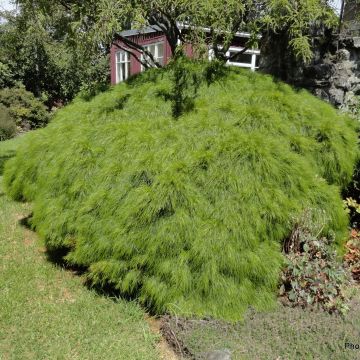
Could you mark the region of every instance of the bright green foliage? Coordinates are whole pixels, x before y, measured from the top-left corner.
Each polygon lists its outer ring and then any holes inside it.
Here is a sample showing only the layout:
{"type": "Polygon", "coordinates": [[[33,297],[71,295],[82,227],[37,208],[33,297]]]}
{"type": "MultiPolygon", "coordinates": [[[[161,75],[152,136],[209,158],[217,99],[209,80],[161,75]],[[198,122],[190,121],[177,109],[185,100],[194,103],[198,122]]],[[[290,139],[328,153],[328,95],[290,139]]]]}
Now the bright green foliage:
{"type": "Polygon", "coordinates": [[[340,244],[348,221],[338,190],[350,180],[357,153],[357,140],[352,120],[337,114],[333,108],[304,91],[296,92],[285,84],[274,82],[271,77],[231,68],[224,79],[198,87],[192,108],[174,120],[172,104],[162,95],[173,92],[168,70],[149,71],[96,97],[90,101],[78,100],[59,112],[48,127],[28,135],[15,157],[6,164],[5,181],[8,193],[17,199],[25,199],[34,203],[33,225],[51,248],[69,247],[68,262],[89,267],[89,277],[96,284],[110,283],[126,295],[137,298],[155,312],[204,315],[233,320],[239,319],[249,305],[262,309],[273,306],[282,261],[281,242],[292,230],[291,218],[309,207],[324,209],[340,244]]]}
{"type": "Polygon", "coordinates": [[[16,133],[16,128],[15,121],[11,115],[10,114],[7,108],[0,104],[0,141],[6,140],[12,138],[16,133]]]}
{"type": "Polygon", "coordinates": [[[94,291],[90,291],[84,286],[81,278],[47,260],[43,244],[35,234],[22,225],[31,211],[29,204],[15,203],[3,194],[2,179],[2,161],[14,155],[18,146],[27,135],[23,135],[9,141],[0,142],[0,283],[1,294],[0,299],[0,359],[43,360],[47,359],[88,360],[92,359],[101,360],[115,359],[126,360],[160,360],[157,344],[159,337],[151,331],[144,318],[144,312],[136,303],[110,297],[101,296],[94,291]]]}
{"type": "Polygon", "coordinates": [[[25,90],[24,86],[19,86],[17,87],[1,89],[0,92],[0,105],[7,107],[11,116],[15,119],[17,125],[27,130],[42,127],[46,125],[50,116],[46,109],[45,105],[30,92],[25,90]]]}

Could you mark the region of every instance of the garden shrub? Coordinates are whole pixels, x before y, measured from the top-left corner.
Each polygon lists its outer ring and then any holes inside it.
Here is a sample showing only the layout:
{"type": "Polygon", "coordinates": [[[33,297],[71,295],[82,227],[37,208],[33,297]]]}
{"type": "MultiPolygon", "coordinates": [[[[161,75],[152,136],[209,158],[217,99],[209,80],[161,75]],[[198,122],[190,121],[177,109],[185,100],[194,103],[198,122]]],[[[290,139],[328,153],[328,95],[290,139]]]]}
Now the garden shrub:
{"type": "Polygon", "coordinates": [[[11,138],[15,136],[16,132],[16,127],[14,119],[11,116],[7,108],[1,105],[0,106],[0,141],[6,140],[11,138]]]}
{"type": "Polygon", "coordinates": [[[185,315],[208,316],[232,320],[239,320],[249,305],[259,309],[271,308],[276,302],[279,276],[284,259],[281,249],[282,240],[290,234],[293,225],[291,219],[310,207],[324,209],[329,219],[324,235],[331,230],[335,232],[337,244],[343,244],[348,222],[339,191],[350,181],[357,154],[357,140],[354,122],[325,103],[304,91],[298,91],[267,76],[233,68],[227,69],[222,76],[211,79],[206,69],[196,67],[196,74],[205,74],[210,81],[197,84],[192,106],[175,115],[173,102],[164,98],[163,94],[174,94],[172,70],[148,71],[87,101],[80,99],[59,111],[48,127],[27,135],[14,158],[7,162],[4,175],[7,192],[15,198],[34,202],[32,223],[50,250],[68,249],[67,262],[88,268],[89,279],[96,285],[111,285],[129,298],[135,298],[155,313],[167,312],[185,315]]]}
{"type": "Polygon", "coordinates": [[[327,237],[321,236],[322,230],[327,221],[326,214],[312,209],[307,209],[295,224],[294,228],[289,239],[285,242],[286,246],[286,264],[281,277],[280,295],[287,300],[293,306],[299,306],[303,307],[312,306],[319,306],[330,312],[337,312],[342,314],[347,310],[346,297],[344,294],[345,287],[349,284],[349,274],[344,268],[342,263],[339,259],[335,249],[331,246],[334,240],[330,233],[327,237]]]}
{"type": "Polygon", "coordinates": [[[359,230],[353,229],[352,228],[349,239],[346,244],[346,253],[344,257],[344,261],[346,266],[349,270],[352,276],[355,281],[360,282],[360,234],[359,230]]]}
{"type": "Polygon", "coordinates": [[[0,90],[0,104],[7,107],[11,115],[16,120],[16,125],[25,130],[36,129],[45,126],[49,120],[49,113],[44,104],[22,86],[19,86],[0,90]]]}

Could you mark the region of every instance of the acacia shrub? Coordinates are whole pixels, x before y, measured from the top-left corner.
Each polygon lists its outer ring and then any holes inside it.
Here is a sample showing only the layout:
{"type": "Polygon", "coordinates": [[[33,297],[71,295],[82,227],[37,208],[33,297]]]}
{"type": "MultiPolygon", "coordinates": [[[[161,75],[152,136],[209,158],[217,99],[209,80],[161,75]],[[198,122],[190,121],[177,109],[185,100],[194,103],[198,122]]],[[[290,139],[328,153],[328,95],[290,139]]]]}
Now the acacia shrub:
{"type": "MultiPolygon", "coordinates": [[[[271,77],[242,70],[229,68],[221,78],[199,84],[191,109],[174,119],[172,103],[161,95],[173,91],[171,70],[149,71],[90,100],[77,99],[74,103],[59,111],[49,126],[27,136],[14,158],[7,162],[4,176],[7,192],[15,198],[33,202],[33,225],[51,250],[68,248],[67,262],[88,267],[88,277],[95,285],[112,285],[126,296],[137,299],[155,313],[171,313],[239,320],[249,305],[259,309],[265,309],[275,305],[279,275],[284,261],[280,243],[290,234],[292,227],[291,218],[299,216],[306,208],[317,208],[325,210],[329,219],[324,235],[331,230],[335,232],[337,244],[342,244],[349,220],[343,208],[339,190],[349,182],[357,155],[357,140],[354,122],[325,103],[304,91],[295,91],[285,84],[273,81],[271,77]]],[[[207,73],[207,68],[196,66],[196,71],[207,73]]]]}

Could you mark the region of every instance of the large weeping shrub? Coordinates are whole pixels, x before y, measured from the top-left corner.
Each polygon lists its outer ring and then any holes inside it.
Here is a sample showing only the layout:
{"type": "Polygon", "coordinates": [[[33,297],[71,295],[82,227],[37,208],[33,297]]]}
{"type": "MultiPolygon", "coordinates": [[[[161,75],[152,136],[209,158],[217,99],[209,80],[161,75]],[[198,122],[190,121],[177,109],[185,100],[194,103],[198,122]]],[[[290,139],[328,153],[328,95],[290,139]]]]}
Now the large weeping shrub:
{"type": "Polygon", "coordinates": [[[187,87],[187,110],[173,118],[176,89],[171,79],[171,71],[149,72],[126,84],[122,84],[88,101],[78,100],[59,112],[48,127],[27,136],[16,157],[7,163],[5,177],[7,191],[15,198],[33,202],[33,225],[51,250],[68,248],[67,262],[88,267],[88,276],[94,284],[113,286],[124,295],[137,299],[156,313],[170,312],[183,315],[210,316],[233,320],[240,319],[248,306],[264,309],[274,304],[282,259],[281,251],[282,241],[291,233],[291,220],[310,207],[325,210],[330,221],[324,232],[335,231],[338,244],[342,242],[348,221],[340,196],[340,189],[349,182],[357,155],[355,130],[351,120],[338,114],[333,108],[304,91],[297,91],[264,75],[232,69],[221,78],[195,85],[194,95],[187,87]]]}

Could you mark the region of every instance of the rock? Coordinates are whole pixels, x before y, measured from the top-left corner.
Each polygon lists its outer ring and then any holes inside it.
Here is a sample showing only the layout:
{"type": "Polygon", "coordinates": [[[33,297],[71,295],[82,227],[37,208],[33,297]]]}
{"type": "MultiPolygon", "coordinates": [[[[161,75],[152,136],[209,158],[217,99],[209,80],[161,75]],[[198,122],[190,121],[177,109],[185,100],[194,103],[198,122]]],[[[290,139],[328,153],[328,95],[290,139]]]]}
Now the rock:
{"type": "Polygon", "coordinates": [[[331,88],[329,91],[329,96],[330,102],[336,106],[340,106],[343,104],[344,100],[344,91],[341,89],[335,88],[331,88]]]}
{"type": "Polygon", "coordinates": [[[314,94],[318,97],[325,101],[329,102],[330,101],[329,96],[329,94],[324,90],[320,88],[318,88],[314,90],[314,94]]]}
{"type": "Polygon", "coordinates": [[[360,84],[356,84],[358,85],[353,86],[351,90],[352,90],[352,92],[356,95],[360,95],[360,84]]]}
{"type": "Polygon", "coordinates": [[[350,76],[346,74],[342,73],[340,73],[332,79],[332,82],[335,87],[347,90],[350,90],[351,87],[350,76]]]}
{"type": "Polygon", "coordinates": [[[357,107],[359,104],[359,99],[355,96],[354,92],[350,91],[346,93],[344,99],[344,108],[351,109],[357,107]]]}
{"type": "Polygon", "coordinates": [[[350,60],[350,52],[346,49],[340,49],[339,51],[338,49],[336,56],[337,54],[337,58],[339,62],[340,61],[350,60]]]}
{"type": "Polygon", "coordinates": [[[217,350],[207,353],[205,357],[206,360],[231,360],[231,354],[230,350],[226,349],[222,350],[217,350]]]}
{"type": "Polygon", "coordinates": [[[353,46],[356,48],[360,48],[360,37],[354,37],[353,40],[353,46]]]}
{"type": "Polygon", "coordinates": [[[312,66],[307,69],[306,70],[305,76],[315,79],[323,81],[329,79],[331,76],[334,70],[333,69],[333,64],[329,64],[324,63],[320,64],[317,64],[312,66]]]}

